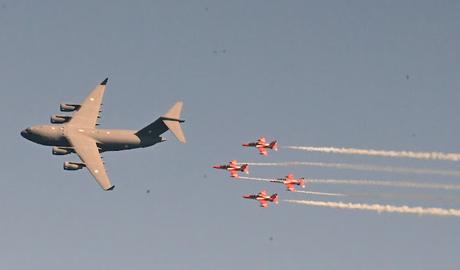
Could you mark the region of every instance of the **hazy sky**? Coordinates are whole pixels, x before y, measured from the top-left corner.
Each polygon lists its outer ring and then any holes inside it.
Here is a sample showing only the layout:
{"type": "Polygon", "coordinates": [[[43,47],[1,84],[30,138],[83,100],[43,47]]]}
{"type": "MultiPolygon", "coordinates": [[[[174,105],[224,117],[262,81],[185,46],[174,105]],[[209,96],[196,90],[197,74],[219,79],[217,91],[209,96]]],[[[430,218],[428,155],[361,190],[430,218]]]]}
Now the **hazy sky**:
{"type": "MultiPolygon", "coordinates": [[[[281,185],[231,180],[225,172],[214,170],[210,166],[234,159],[256,162],[299,161],[356,163],[456,170],[460,163],[313,154],[283,149],[261,158],[254,149],[243,149],[240,144],[263,136],[279,139],[280,145],[304,145],[456,152],[460,152],[460,68],[460,3],[456,1],[110,1],[20,1],[0,0],[0,120],[3,127],[0,160],[0,269],[412,269],[458,269],[460,237],[458,231],[460,219],[315,208],[281,202],[278,206],[262,209],[255,202],[241,199],[241,195],[266,190],[280,193],[281,199],[338,200],[333,198],[287,193],[281,185]],[[58,113],[59,102],[79,102],[107,75],[109,79],[100,127],[139,129],[153,121],[179,99],[184,100],[184,130],[189,144],[180,145],[169,132],[165,134],[168,142],[144,149],[104,154],[108,173],[116,187],[113,192],[103,192],[86,170],[71,172],[62,170],[63,161],[78,161],[77,156],[51,156],[51,149],[26,141],[18,133],[29,125],[48,123],[50,114],[58,113]]],[[[460,208],[459,192],[322,185],[309,186],[314,191],[351,193],[396,194],[392,199],[376,197],[340,199],[353,202],[460,208]]],[[[460,179],[451,177],[349,171],[307,167],[285,168],[251,167],[251,176],[280,177],[290,172],[309,178],[409,180],[440,183],[458,183],[460,179]]]]}

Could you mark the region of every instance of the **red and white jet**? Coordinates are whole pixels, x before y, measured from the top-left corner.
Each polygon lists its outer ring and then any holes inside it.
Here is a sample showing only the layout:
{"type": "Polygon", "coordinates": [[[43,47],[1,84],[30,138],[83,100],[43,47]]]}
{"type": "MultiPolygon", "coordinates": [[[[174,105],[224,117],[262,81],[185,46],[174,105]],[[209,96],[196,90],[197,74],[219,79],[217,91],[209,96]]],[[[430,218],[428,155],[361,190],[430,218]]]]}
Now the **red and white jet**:
{"type": "Polygon", "coordinates": [[[264,190],[263,190],[257,194],[251,195],[243,195],[243,198],[247,199],[251,199],[259,201],[260,205],[260,207],[267,208],[268,206],[268,202],[272,202],[276,204],[278,204],[278,194],[276,194],[276,193],[270,196],[268,196],[266,191],[264,190]]]}
{"type": "Polygon", "coordinates": [[[271,149],[275,151],[279,150],[278,149],[278,145],[276,140],[272,141],[271,143],[267,143],[265,137],[260,137],[256,142],[252,142],[244,144],[242,144],[242,146],[249,147],[256,147],[259,151],[260,155],[268,156],[268,152],[267,149],[271,149]]]}
{"type": "Polygon", "coordinates": [[[222,169],[226,170],[230,172],[230,176],[234,178],[239,178],[238,172],[243,172],[247,174],[249,174],[249,165],[247,164],[238,164],[236,160],[231,160],[228,165],[221,165],[213,166],[213,168],[218,169],[222,169]]]}
{"type": "Polygon", "coordinates": [[[296,190],[295,189],[294,186],[297,185],[303,188],[305,188],[305,178],[303,178],[295,179],[293,174],[288,174],[287,176],[283,178],[279,178],[275,180],[269,181],[272,182],[277,183],[281,183],[285,185],[287,190],[292,192],[296,190]]]}

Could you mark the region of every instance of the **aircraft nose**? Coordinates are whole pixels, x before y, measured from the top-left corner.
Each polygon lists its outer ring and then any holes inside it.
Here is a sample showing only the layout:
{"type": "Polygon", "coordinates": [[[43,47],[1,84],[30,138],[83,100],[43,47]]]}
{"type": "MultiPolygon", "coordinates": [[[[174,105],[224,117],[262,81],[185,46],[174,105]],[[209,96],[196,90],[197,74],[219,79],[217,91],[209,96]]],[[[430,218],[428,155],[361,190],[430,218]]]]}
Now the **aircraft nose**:
{"type": "Polygon", "coordinates": [[[21,134],[22,137],[27,138],[27,137],[30,133],[30,128],[28,128],[23,130],[22,130],[20,134],[21,134]]]}

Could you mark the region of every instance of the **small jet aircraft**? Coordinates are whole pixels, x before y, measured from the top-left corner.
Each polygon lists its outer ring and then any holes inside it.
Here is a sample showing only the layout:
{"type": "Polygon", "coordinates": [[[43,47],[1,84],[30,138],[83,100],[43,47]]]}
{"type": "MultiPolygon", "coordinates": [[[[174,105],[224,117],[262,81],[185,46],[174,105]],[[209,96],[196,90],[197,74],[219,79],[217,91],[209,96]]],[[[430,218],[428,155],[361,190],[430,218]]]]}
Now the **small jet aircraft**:
{"type": "Polygon", "coordinates": [[[255,147],[259,150],[259,154],[267,157],[268,153],[267,149],[271,149],[275,151],[279,150],[278,149],[278,145],[276,140],[271,142],[272,143],[267,143],[265,137],[261,137],[255,142],[253,142],[242,144],[242,146],[247,147],[255,147]]]}
{"type": "Polygon", "coordinates": [[[288,174],[287,176],[283,178],[279,178],[275,180],[271,180],[270,182],[279,183],[281,183],[285,185],[287,190],[292,192],[296,190],[295,189],[294,186],[297,185],[303,188],[305,188],[305,178],[303,178],[295,179],[293,174],[288,174]]]}
{"type": "Polygon", "coordinates": [[[230,164],[212,166],[214,167],[212,168],[218,169],[222,169],[226,170],[230,172],[230,176],[234,178],[239,178],[238,172],[243,172],[247,174],[249,174],[249,165],[247,164],[238,164],[236,160],[233,160],[228,163],[230,164]]]}
{"type": "Polygon", "coordinates": [[[268,206],[268,202],[272,202],[276,204],[278,204],[278,194],[276,194],[276,193],[270,196],[268,196],[266,191],[264,190],[263,190],[257,194],[251,195],[243,195],[243,198],[247,199],[251,199],[259,201],[260,205],[260,207],[267,208],[268,206]]]}
{"type": "Polygon", "coordinates": [[[100,153],[108,151],[116,151],[147,147],[151,146],[157,143],[165,141],[160,135],[169,129],[181,143],[185,143],[186,140],[180,125],[185,120],[180,120],[180,116],[183,104],[180,100],[174,104],[166,114],[158,118],[156,121],[137,131],[129,130],[97,129],[98,123],[97,122],[100,117],[102,101],[108,79],[107,77],[91,92],[81,104],[73,104],[61,103],[60,110],[64,112],[74,112],[73,116],[67,115],[55,115],[51,116],[51,123],[60,125],[43,125],[28,127],[20,133],[25,138],[36,143],[48,146],[53,146],[52,151],[52,155],[66,155],[72,153],[76,153],[83,162],[64,162],[63,166],[65,170],[78,170],[86,167],[101,187],[107,191],[114,188],[107,175],[100,153]]]}

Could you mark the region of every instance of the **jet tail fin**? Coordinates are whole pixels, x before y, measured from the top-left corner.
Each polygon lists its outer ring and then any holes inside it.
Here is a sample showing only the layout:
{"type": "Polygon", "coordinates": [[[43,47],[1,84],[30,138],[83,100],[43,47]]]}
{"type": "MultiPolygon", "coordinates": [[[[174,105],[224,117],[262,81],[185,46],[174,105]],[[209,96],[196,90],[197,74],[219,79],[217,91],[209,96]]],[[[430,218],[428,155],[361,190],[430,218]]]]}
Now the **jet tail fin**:
{"type": "Polygon", "coordinates": [[[182,101],[178,101],[172,106],[166,114],[160,117],[154,122],[140,130],[135,135],[142,136],[158,136],[165,132],[169,129],[175,136],[180,143],[186,143],[186,139],[184,134],[181,128],[180,123],[184,122],[186,121],[180,119],[183,103],[182,101]]]}
{"type": "MultiPolygon", "coordinates": [[[[165,118],[169,118],[177,120],[179,120],[181,113],[183,105],[183,102],[181,101],[177,101],[168,111],[167,113],[162,116],[165,118]]],[[[183,122],[183,120],[180,121],[183,122]]]]}
{"type": "Polygon", "coordinates": [[[299,186],[302,186],[300,187],[305,188],[305,178],[300,178],[299,181],[299,186]]]}
{"type": "Polygon", "coordinates": [[[272,141],[269,146],[269,148],[270,148],[275,151],[278,151],[278,144],[276,140],[274,141],[272,141]]]}
{"type": "Polygon", "coordinates": [[[241,171],[247,174],[249,174],[249,165],[247,164],[243,164],[241,167],[241,171]]]}
{"type": "Polygon", "coordinates": [[[184,143],[186,143],[186,139],[184,134],[181,128],[180,123],[184,122],[184,120],[181,120],[180,117],[182,109],[183,103],[182,101],[179,101],[174,104],[166,114],[161,117],[162,121],[175,136],[179,142],[184,143]]]}
{"type": "Polygon", "coordinates": [[[274,194],[270,197],[270,198],[273,203],[277,204],[279,203],[278,194],[276,193],[274,194]]]}

